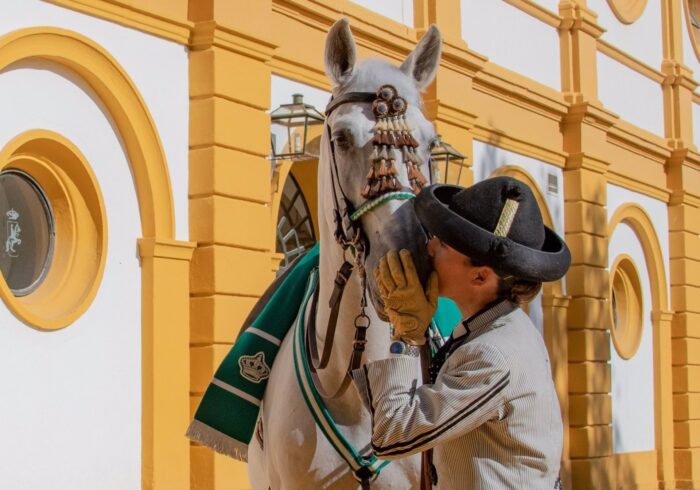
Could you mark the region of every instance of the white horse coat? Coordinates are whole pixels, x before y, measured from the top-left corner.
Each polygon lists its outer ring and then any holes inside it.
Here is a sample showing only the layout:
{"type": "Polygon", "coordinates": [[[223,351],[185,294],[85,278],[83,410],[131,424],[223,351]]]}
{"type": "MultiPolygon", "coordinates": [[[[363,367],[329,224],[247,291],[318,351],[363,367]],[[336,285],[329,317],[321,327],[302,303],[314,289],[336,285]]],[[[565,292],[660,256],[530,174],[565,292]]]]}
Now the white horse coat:
{"type": "MultiPolygon", "coordinates": [[[[288,334],[282,344],[271,371],[259,422],[263,428],[263,447],[254,436],[248,449],[249,476],[253,489],[356,489],[360,486],[347,464],[338,455],[317,426],[300,392],[293,366],[292,335],[288,334]]],[[[321,142],[321,156],[318,168],[320,252],[318,309],[316,317],[318,344],[323,345],[329,312],[328,305],[335,275],[343,261],[343,251],[333,238],[334,225],[330,167],[332,163],[328,133],[333,140],[340,183],[344,192],[357,209],[365,200],[360,195],[370,163],[369,157],[372,147],[372,130],[376,122],[370,103],[355,102],[339,106],[329,117],[321,142]]],[[[433,125],[422,114],[420,93],[433,81],[439,62],[441,39],[436,27],[431,27],[400,68],[379,60],[367,60],[356,65],[356,48],[347,20],[343,19],[334,24],[327,37],[325,59],[326,71],[333,85],[334,98],[349,92],[374,92],[382,85],[391,84],[408,103],[407,118],[420,145],[417,151],[424,162],[428,162],[430,146],[435,137],[433,125]]],[[[410,201],[389,201],[361,218],[361,225],[370,244],[366,262],[369,304],[366,310],[371,322],[363,362],[387,357],[390,340],[389,326],[384,317],[372,274],[380,258],[390,249],[406,248],[412,251],[420,274],[425,278],[429,269],[424,236],[410,201]]],[[[332,394],[346,375],[354,332],[354,320],[359,312],[361,289],[358,273],[353,273],[345,291],[340,310],[333,352],[328,367],[318,374],[324,389],[332,394]]],[[[370,415],[363,407],[353,386],[338,398],[324,400],[338,427],[361,454],[369,454],[371,431],[370,415]]],[[[406,489],[419,487],[420,456],[392,461],[372,484],[373,489],[406,489]]],[[[398,151],[396,161],[401,183],[408,188],[407,172],[398,151]]],[[[425,176],[429,176],[428,163],[421,168],[425,176]]]]}

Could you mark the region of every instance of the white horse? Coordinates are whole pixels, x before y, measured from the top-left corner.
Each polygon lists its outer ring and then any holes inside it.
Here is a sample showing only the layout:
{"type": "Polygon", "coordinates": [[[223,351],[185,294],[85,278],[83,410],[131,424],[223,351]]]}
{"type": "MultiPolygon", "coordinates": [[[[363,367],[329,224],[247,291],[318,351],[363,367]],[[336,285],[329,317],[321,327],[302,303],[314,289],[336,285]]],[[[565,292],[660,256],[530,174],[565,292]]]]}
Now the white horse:
{"type": "MultiPolygon", "coordinates": [[[[275,360],[266,390],[261,416],[263,446],[254,436],[248,451],[249,477],[254,489],[357,489],[360,485],[347,465],[329,443],[315,422],[300,392],[293,365],[292,335],[287,335],[275,360]]],[[[334,240],[334,207],[332,167],[337,167],[336,197],[342,201],[341,188],[356,210],[366,200],[362,195],[370,165],[373,131],[376,121],[371,102],[350,101],[336,107],[327,119],[327,127],[322,136],[318,178],[320,244],[319,297],[316,319],[318,341],[321,346],[325,338],[335,275],[344,260],[343,248],[334,240]]],[[[435,137],[433,125],[423,116],[420,93],[433,81],[439,62],[441,41],[437,28],[433,25],[399,68],[380,60],[366,60],[356,65],[356,48],[347,20],[343,19],[333,25],[327,37],[325,52],[325,68],[333,86],[334,100],[352,92],[376,92],[382,85],[391,84],[408,103],[406,118],[419,145],[416,151],[424,163],[419,168],[427,177],[430,146],[435,137]]],[[[391,200],[362,216],[359,221],[369,244],[365,263],[369,301],[366,312],[371,322],[363,362],[387,358],[391,333],[377,293],[373,272],[380,258],[390,249],[406,248],[412,251],[420,274],[424,280],[430,269],[424,245],[425,237],[409,200],[391,200]]],[[[345,379],[353,342],[355,317],[359,314],[362,291],[359,273],[353,273],[346,287],[339,314],[333,352],[327,368],[317,373],[323,388],[333,393],[345,379]]],[[[363,407],[353,386],[338,397],[323,400],[341,432],[363,455],[370,450],[371,427],[369,414],[363,407]]],[[[417,488],[419,480],[420,456],[392,461],[370,485],[378,489],[400,489],[417,488]]],[[[411,188],[401,152],[395,151],[398,179],[404,191],[411,188]]]]}

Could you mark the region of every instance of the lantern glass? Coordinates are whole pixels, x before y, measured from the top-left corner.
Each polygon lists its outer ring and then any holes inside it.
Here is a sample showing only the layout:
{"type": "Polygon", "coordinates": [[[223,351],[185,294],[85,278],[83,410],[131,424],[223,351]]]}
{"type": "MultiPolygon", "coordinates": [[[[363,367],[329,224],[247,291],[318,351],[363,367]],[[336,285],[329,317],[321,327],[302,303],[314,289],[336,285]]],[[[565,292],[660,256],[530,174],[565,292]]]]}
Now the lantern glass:
{"type": "Polygon", "coordinates": [[[436,143],[431,151],[432,179],[433,183],[442,183],[458,185],[460,180],[465,158],[461,153],[449,144],[441,140],[440,134],[438,135],[436,143]]]}
{"type": "Polygon", "coordinates": [[[304,160],[318,158],[318,154],[312,154],[307,150],[308,130],[310,126],[322,124],[326,118],[311,105],[303,103],[303,94],[294,94],[292,104],[283,104],[270,113],[272,134],[271,140],[272,152],[271,159],[304,160]]]}

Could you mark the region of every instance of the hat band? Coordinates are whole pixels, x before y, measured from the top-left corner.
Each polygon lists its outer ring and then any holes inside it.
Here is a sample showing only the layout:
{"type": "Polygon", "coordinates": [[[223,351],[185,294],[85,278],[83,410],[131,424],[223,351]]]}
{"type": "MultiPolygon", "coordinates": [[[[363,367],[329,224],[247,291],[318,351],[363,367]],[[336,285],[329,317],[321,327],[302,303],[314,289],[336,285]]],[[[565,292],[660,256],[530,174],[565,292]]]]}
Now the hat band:
{"type": "Polygon", "coordinates": [[[512,199],[507,199],[501,213],[496,227],[493,232],[495,236],[505,237],[507,236],[513,223],[517,210],[519,206],[519,202],[512,199]]]}

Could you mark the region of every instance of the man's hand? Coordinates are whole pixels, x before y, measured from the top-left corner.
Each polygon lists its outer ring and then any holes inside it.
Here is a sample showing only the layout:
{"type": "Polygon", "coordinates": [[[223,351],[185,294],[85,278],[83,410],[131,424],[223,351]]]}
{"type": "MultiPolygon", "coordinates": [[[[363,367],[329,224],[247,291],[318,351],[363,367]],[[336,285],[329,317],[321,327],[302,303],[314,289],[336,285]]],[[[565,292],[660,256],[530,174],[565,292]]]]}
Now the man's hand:
{"type": "Polygon", "coordinates": [[[437,306],[438,284],[436,271],[432,272],[428,281],[426,291],[424,291],[417,274],[411,254],[408,250],[402,249],[398,254],[394,249],[379,261],[379,265],[375,272],[375,278],[385,307],[385,311],[394,329],[393,338],[402,340],[413,345],[423,345],[425,341],[425,332],[435,312],[437,306]]]}

